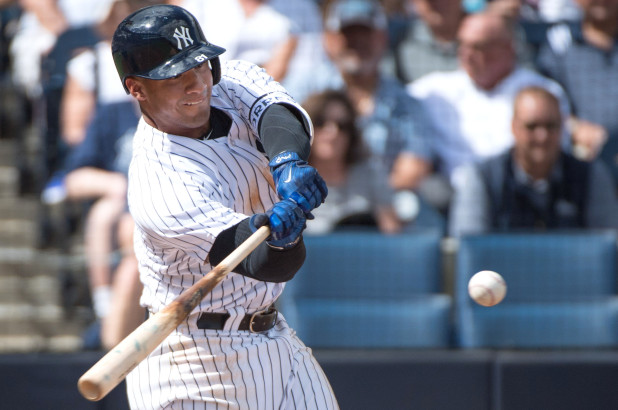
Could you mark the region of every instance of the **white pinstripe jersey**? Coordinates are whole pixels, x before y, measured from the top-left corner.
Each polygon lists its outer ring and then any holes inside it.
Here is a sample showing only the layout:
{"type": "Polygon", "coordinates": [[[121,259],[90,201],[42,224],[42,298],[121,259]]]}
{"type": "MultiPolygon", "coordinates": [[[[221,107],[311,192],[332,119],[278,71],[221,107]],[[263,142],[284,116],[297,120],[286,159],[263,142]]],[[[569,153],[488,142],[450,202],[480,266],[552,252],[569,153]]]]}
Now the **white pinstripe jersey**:
{"type": "MultiPolygon", "coordinates": [[[[248,63],[234,61],[222,64],[222,80],[213,89],[211,105],[227,113],[232,120],[229,136],[205,141],[166,134],[141,121],[134,139],[133,157],[129,173],[129,206],[136,223],[135,248],[140,265],[140,275],[145,288],[140,302],[156,313],[213,268],[205,261],[217,234],[252,214],[265,211],[278,201],[266,157],[257,148],[257,125],[265,108],[276,102],[291,104],[300,108],[278,83],[274,82],[264,71],[248,63]]],[[[244,313],[252,313],[273,304],[285,285],[258,281],[232,272],[206,297],[195,311],[156,349],[127,376],[127,387],[130,406],[135,409],[213,409],[226,408],[249,409],[339,409],[328,380],[309,349],[302,343],[280,315],[274,328],[262,334],[236,330],[244,313]],[[229,312],[230,316],[223,330],[199,330],[195,323],[199,312],[229,312]]]]}
{"type": "MultiPolygon", "coordinates": [[[[131,212],[136,222],[135,248],[140,264],[140,274],[145,288],[140,302],[156,313],[213,268],[205,262],[210,248],[219,233],[251,215],[269,209],[278,199],[273,186],[267,158],[257,148],[257,124],[266,107],[275,102],[298,105],[277,82],[272,81],[263,70],[244,62],[234,61],[222,64],[222,79],[213,89],[211,105],[225,111],[232,119],[233,123],[228,137],[209,140],[200,140],[167,134],[151,127],[142,118],[134,139],[133,156],[129,176],[129,203],[131,212]]],[[[244,309],[252,313],[273,303],[282,290],[283,285],[258,281],[232,273],[210,293],[195,311],[229,311],[241,314],[244,309]]]]}

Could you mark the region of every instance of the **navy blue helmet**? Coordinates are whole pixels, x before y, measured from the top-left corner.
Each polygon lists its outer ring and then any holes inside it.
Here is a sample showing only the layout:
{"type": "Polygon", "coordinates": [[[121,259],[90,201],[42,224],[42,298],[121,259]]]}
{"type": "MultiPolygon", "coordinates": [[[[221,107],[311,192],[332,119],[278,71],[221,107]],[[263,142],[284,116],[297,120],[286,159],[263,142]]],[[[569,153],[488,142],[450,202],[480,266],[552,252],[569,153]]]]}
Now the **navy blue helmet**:
{"type": "Polygon", "coordinates": [[[120,23],[115,32],[112,41],[112,52],[115,65],[124,87],[128,94],[125,81],[128,76],[134,76],[157,80],[167,79],[178,75],[208,61],[211,67],[214,85],[220,80],[221,72],[219,57],[226,49],[209,43],[206,39],[199,24],[194,16],[181,7],[169,5],[155,5],[143,8],[129,15],[120,23]]]}

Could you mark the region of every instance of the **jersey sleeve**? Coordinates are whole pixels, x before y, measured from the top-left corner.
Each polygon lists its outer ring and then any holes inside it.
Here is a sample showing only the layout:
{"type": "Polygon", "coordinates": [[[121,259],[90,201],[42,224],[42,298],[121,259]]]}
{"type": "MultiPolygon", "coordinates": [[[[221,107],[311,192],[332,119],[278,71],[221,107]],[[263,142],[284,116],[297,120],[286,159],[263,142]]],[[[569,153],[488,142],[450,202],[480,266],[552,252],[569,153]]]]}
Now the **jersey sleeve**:
{"type": "Polygon", "coordinates": [[[225,103],[233,105],[242,118],[246,121],[254,135],[258,136],[259,125],[266,108],[273,104],[282,104],[291,107],[299,113],[312,140],[313,136],[313,127],[310,117],[298,102],[294,100],[282,85],[276,81],[262,68],[246,61],[234,60],[222,63],[222,78],[219,84],[213,90],[213,105],[217,105],[218,100],[225,103]]]}

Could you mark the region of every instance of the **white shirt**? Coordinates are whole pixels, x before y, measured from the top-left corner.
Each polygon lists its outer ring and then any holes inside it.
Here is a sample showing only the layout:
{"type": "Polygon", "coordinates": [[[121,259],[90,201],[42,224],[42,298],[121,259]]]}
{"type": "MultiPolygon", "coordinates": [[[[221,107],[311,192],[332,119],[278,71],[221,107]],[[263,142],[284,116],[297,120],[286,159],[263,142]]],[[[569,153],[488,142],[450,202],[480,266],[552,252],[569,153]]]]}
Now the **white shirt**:
{"type": "Polygon", "coordinates": [[[271,58],[275,48],[286,41],[297,30],[290,19],[266,4],[262,5],[250,16],[246,16],[238,0],[184,0],[183,7],[193,14],[199,22],[208,41],[214,44],[225,48],[226,52],[220,56],[221,60],[245,60],[260,65],[265,63],[271,58]]]}
{"type": "Polygon", "coordinates": [[[113,60],[110,43],[105,40],[96,44],[93,50],[86,50],[70,60],[67,65],[67,71],[68,75],[75,79],[84,90],[97,93],[97,102],[104,104],[120,102],[132,100],[131,96],[127,95],[118,76],[113,60]]]}
{"type": "Polygon", "coordinates": [[[408,84],[407,89],[410,94],[419,99],[426,108],[435,129],[432,144],[434,154],[441,165],[441,173],[452,179],[456,168],[464,164],[475,162],[501,152],[510,147],[513,143],[511,124],[514,98],[519,90],[527,86],[537,85],[546,88],[559,98],[563,113],[569,113],[569,105],[564,92],[557,83],[527,68],[519,67],[500,83],[490,91],[483,90],[475,85],[465,71],[460,69],[454,71],[430,73],[408,84]]]}

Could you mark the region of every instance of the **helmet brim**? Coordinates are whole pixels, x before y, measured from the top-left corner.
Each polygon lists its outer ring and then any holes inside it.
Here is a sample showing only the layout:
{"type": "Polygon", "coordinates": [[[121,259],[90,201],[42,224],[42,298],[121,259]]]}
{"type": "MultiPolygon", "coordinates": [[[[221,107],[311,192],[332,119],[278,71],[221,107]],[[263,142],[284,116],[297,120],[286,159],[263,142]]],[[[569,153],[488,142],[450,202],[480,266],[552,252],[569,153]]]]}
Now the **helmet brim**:
{"type": "Polygon", "coordinates": [[[188,48],[182,52],[177,54],[163,64],[143,73],[137,73],[131,74],[135,76],[157,80],[162,80],[171,78],[181,74],[222,54],[226,51],[224,48],[211,44],[201,44],[196,47],[188,48]]]}

